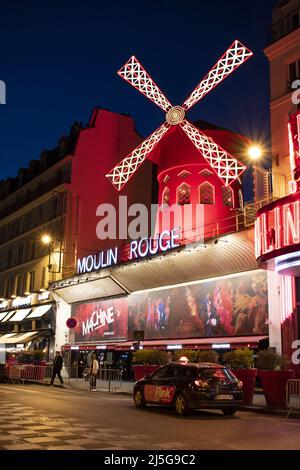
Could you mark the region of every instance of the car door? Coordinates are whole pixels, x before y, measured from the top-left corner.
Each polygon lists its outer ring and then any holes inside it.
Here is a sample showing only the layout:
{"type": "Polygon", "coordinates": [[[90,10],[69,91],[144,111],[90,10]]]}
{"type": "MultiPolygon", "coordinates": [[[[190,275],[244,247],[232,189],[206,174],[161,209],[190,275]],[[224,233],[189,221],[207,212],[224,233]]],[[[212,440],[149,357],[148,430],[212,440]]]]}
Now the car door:
{"type": "Polygon", "coordinates": [[[159,402],[159,395],[158,391],[163,379],[166,377],[167,371],[168,366],[163,366],[152,374],[152,376],[148,379],[146,384],[144,386],[144,398],[146,402],[150,402],[155,403],[159,402]]]}
{"type": "Polygon", "coordinates": [[[154,387],[152,391],[152,401],[155,403],[168,404],[172,403],[176,388],[177,375],[176,374],[176,368],[171,365],[167,365],[161,373],[156,374],[156,377],[154,377],[153,385],[154,387]]]}

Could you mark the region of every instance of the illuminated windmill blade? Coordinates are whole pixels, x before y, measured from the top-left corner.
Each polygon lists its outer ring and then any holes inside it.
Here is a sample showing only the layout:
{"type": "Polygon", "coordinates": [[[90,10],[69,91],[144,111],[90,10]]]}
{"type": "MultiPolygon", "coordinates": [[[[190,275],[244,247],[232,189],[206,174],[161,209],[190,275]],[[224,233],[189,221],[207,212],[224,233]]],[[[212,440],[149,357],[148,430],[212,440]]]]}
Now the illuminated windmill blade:
{"type": "Polygon", "coordinates": [[[161,91],[136,58],[134,55],[128,61],[118,72],[120,76],[152,101],[158,106],[166,112],[173,106],[171,104],[161,91]]]}
{"type": "Polygon", "coordinates": [[[226,186],[230,185],[234,181],[246,170],[246,166],[241,163],[219,146],[210,138],[200,131],[185,119],[180,125],[186,134],[210,165],[213,170],[226,186]]]}
{"type": "Polygon", "coordinates": [[[197,103],[200,100],[217,85],[254,54],[236,39],[228,49],[215,65],[189,96],[182,105],[183,109],[187,110],[197,103]]]}
{"type": "Polygon", "coordinates": [[[106,176],[112,183],[119,192],[123,187],[133,175],[138,168],[144,161],[156,145],[162,138],[167,131],[168,131],[170,126],[166,123],[161,126],[152,134],[145,140],[130,154],[111,170],[106,176]]]}

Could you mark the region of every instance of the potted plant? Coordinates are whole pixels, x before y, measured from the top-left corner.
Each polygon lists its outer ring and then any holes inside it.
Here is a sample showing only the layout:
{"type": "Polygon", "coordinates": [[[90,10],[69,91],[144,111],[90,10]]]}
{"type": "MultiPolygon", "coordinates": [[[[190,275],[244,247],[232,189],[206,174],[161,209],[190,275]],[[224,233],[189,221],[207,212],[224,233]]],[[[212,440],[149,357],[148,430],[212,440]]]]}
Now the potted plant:
{"type": "Polygon", "coordinates": [[[253,401],[254,392],[255,388],[255,382],[257,374],[257,369],[253,368],[254,364],[254,358],[253,351],[247,347],[242,349],[236,349],[233,351],[228,352],[223,355],[223,360],[226,365],[231,369],[234,374],[243,384],[243,400],[245,405],[251,405],[253,401]]]}
{"type": "Polygon", "coordinates": [[[174,357],[175,361],[179,361],[181,357],[182,358],[187,358],[188,362],[195,363],[199,362],[198,361],[198,351],[192,350],[193,349],[189,349],[185,350],[176,350],[174,354],[174,357]]]}
{"type": "Polygon", "coordinates": [[[289,369],[290,364],[287,358],[276,353],[274,349],[269,348],[269,349],[260,351],[257,356],[257,366],[259,370],[258,376],[259,375],[266,400],[267,406],[275,408],[286,408],[286,384],[288,380],[294,378],[294,370],[289,369]]]}
{"type": "Polygon", "coordinates": [[[162,365],[168,362],[168,355],[166,351],[157,350],[153,349],[143,349],[138,351],[134,352],[132,361],[133,363],[132,370],[133,368],[134,376],[135,380],[138,380],[142,378],[146,375],[150,374],[160,367],[162,365]]]}
{"type": "Polygon", "coordinates": [[[197,362],[218,363],[219,361],[219,355],[216,351],[212,350],[201,350],[203,351],[198,351],[197,356],[197,362]]]}

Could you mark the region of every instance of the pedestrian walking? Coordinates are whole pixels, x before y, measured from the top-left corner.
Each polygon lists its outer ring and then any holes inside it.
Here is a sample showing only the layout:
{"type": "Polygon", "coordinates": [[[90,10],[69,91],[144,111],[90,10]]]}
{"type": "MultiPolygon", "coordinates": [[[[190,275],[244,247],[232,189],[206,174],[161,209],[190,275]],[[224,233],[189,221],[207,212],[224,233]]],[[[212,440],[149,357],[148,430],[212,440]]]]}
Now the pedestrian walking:
{"type": "Polygon", "coordinates": [[[99,368],[99,364],[95,354],[92,355],[91,368],[91,390],[94,391],[96,390],[96,381],[99,368]]]}
{"type": "Polygon", "coordinates": [[[53,368],[51,382],[50,384],[53,385],[55,377],[57,375],[59,379],[61,384],[63,384],[64,383],[62,378],[61,376],[61,372],[63,364],[62,356],[61,356],[59,351],[57,351],[53,363],[53,368]]]}

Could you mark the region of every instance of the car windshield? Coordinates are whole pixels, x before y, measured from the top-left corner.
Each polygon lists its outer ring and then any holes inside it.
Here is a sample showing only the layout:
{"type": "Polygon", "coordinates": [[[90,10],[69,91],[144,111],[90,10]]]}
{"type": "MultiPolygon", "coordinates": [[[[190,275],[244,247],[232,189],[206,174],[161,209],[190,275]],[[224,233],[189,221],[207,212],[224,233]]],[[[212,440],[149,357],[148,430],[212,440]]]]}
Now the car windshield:
{"type": "Polygon", "coordinates": [[[236,380],[235,376],[231,373],[231,371],[225,368],[202,368],[200,369],[199,370],[199,376],[204,379],[208,380],[219,379],[219,380],[234,381],[236,380]]]}

